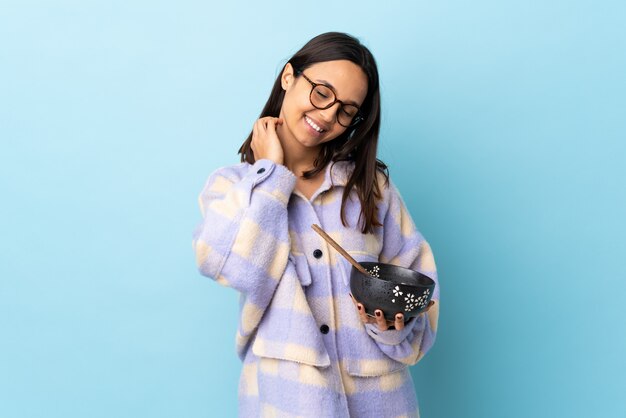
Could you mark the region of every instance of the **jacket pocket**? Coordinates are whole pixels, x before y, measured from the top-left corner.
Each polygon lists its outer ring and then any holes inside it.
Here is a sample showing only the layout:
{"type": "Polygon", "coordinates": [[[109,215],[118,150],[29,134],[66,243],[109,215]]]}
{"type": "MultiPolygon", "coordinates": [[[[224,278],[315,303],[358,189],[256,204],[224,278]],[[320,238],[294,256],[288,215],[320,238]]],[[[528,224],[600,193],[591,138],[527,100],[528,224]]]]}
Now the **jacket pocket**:
{"type": "Polygon", "coordinates": [[[294,263],[289,261],[286,269],[277,287],[275,294],[260,323],[252,347],[253,353],[257,356],[292,361],[319,367],[325,367],[330,365],[330,359],[324,344],[316,322],[307,301],[294,263]]]}
{"type": "Polygon", "coordinates": [[[365,359],[349,359],[346,363],[347,371],[349,375],[357,377],[372,377],[381,376],[407,369],[408,365],[394,360],[383,355],[379,358],[365,359]]]}

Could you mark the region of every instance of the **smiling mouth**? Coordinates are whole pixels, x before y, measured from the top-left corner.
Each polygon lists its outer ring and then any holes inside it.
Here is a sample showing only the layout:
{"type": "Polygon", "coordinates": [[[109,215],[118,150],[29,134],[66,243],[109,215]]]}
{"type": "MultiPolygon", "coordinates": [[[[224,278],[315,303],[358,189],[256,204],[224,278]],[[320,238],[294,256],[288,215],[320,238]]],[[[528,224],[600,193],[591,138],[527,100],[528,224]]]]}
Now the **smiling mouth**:
{"type": "Polygon", "coordinates": [[[317,125],[317,124],[307,116],[305,114],[305,121],[315,130],[320,133],[322,133],[326,131],[326,130],[317,125]]]}

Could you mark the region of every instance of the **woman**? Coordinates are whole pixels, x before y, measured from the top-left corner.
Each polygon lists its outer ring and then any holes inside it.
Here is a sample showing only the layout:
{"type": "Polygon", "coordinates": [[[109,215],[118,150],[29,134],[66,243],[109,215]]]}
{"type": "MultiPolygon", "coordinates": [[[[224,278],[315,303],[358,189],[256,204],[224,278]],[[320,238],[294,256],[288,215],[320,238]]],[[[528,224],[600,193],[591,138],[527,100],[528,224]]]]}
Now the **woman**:
{"type": "Polygon", "coordinates": [[[314,37],[286,63],[260,116],[240,150],[242,164],[218,169],[209,178],[199,197],[203,220],[194,233],[193,243],[200,272],[241,293],[240,321],[236,339],[238,353],[243,362],[239,391],[239,416],[376,417],[419,416],[417,401],[408,367],[420,360],[434,342],[439,308],[439,284],[435,289],[430,310],[406,322],[400,312],[391,323],[378,308],[374,318],[366,316],[364,307],[350,296],[349,282],[350,266],[310,228],[317,223],[359,261],[377,261],[409,267],[437,280],[434,260],[429,245],[415,227],[397,189],[389,181],[386,166],[376,158],[380,121],[380,102],[377,66],[371,52],[350,35],[333,32],[314,37]]]}

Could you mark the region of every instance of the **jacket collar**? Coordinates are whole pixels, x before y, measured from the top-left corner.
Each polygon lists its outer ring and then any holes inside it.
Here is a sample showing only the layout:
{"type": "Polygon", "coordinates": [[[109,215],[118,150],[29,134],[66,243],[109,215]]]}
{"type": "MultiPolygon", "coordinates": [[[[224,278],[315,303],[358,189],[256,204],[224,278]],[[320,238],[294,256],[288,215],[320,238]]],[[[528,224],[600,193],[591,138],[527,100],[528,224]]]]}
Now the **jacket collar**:
{"type": "MultiPolygon", "coordinates": [[[[324,180],[316,192],[312,195],[310,200],[313,201],[317,198],[317,196],[335,187],[345,187],[354,168],[354,163],[347,161],[341,161],[337,162],[330,162],[326,167],[324,173],[324,180]]],[[[307,200],[303,195],[296,190],[293,193],[307,200]]]]}

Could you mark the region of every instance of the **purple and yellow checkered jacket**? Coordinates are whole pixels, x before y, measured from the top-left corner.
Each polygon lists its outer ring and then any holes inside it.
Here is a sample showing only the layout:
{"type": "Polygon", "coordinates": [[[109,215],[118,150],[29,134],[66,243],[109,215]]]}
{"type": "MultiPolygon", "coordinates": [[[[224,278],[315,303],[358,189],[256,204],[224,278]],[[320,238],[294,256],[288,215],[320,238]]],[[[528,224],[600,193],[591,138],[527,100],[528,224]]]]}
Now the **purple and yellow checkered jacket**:
{"type": "Polygon", "coordinates": [[[378,216],[383,225],[364,235],[358,225],[360,202],[354,190],[344,209],[349,226],[342,225],[340,211],[343,191],[353,165],[343,161],[327,167],[321,187],[308,199],[295,189],[296,177],[285,167],[264,159],[251,164],[244,163],[219,169],[209,177],[199,197],[203,219],[194,232],[193,242],[198,268],[202,274],[241,293],[240,320],[236,338],[237,351],[243,363],[239,387],[239,416],[244,417],[349,417],[364,418],[419,417],[419,411],[413,383],[408,367],[419,361],[434,343],[437,326],[439,307],[439,287],[434,259],[429,244],[417,230],[395,186],[383,187],[383,198],[378,204],[378,216]],[[371,324],[363,325],[351,298],[349,286],[350,264],[310,228],[317,223],[358,261],[377,261],[411,268],[432,277],[437,283],[433,298],[436,303],[428,312],[410,320],[404,329],[381,331],[371,324]]]}

